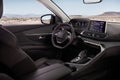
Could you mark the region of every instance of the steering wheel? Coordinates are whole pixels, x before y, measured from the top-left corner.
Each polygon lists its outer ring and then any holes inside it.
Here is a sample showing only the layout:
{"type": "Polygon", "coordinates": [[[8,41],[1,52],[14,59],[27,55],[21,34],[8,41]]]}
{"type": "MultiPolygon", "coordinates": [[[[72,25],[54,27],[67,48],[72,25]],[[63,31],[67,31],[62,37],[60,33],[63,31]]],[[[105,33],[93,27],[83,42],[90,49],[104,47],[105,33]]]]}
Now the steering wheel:
{"type": "Polygon", "coordinates": [[[54,29],[52,33],[52,43],[54,47],[61,49],[63,49],[70,45],[76,36],[75,33],[74,29],[72,25],[66,23],[62,23],[62,24],[57,25],[54,29]]]}

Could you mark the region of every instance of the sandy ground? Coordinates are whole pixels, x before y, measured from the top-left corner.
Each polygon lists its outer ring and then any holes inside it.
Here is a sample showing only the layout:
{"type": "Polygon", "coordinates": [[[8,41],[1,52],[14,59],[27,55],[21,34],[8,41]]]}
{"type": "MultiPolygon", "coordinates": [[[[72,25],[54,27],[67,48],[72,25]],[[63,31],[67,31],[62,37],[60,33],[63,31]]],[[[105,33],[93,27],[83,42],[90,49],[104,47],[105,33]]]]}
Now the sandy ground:
{"type": "MultiPolygon", "coordinates": [[[[41,24],[41,22],[39,18],[3,18],[1,19],[0,20],[0,24],[4,25],[8,25],[19,24],[41,24]]],[[[75,18],[88,18],[92,20],[100,20],[110,22],[120,22],[120,16],[98,16],[88,17],[74,16],[74,17],[75,18]]],[[[73,15],[72,17],[70,18],[73,18],[73,15]]]]}
{"type": "Polygon", "coordinates": [[[41,22],[39,18],[3,18],[1,19],[0,20],[0,24],[4,25],[8,25],[19,24],[41,24],[41,22]]]}

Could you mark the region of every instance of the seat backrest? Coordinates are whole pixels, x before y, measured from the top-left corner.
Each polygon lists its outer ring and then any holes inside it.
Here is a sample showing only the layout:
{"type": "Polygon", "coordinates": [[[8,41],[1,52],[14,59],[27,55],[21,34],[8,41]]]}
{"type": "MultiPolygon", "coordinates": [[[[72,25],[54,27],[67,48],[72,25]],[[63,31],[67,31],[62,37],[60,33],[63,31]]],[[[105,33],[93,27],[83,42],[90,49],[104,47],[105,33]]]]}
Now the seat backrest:
{"type": "Polygon", "coordinates": [[[35,65],[33,60],[21,49],[19,48],[17,44],[17,40],[15,36],[15,35],[5,28],[1,26],[0,27],[0,63],[4,64],[5,65],[10,69],[11,69],[16,76],[21,76],[30,72],[34,71],[36,69],[36,65],[35,65]]]}
{"type": "Polygon", "coordinates": [[[13,79],[9,76],[7,74],[1,73],[0,74],[0,80],[15,80],[13,79]]]}

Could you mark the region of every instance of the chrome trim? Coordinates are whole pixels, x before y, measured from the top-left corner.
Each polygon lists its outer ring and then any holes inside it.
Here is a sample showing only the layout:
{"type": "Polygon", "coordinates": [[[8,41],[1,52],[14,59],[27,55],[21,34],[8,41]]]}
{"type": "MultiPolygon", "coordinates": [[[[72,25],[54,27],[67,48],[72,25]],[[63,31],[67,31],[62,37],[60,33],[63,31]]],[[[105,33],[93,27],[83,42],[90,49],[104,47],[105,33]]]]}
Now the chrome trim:
{"type": "Polygon", "coordinates": [[[44,39],[46,37],[41,36],[40,35],[38,39],[41,40],[39,39],[44,39]]]}
{"type": "Polygon", "coordinates": [[[105,50],[105,49],[101,44],[95,43],[88,41],[83,41],[86,43],[91,44],[97,46],[99,46],[101,50],[101,52],[105,50]]]}
{"type": "Polygon", "coordinates": [[[105,27],[105,32],[103,33],[107,33],[107,29],[108,25],[107,27],[108,22],[106,22],[105,27]]]}
{"type": "Polygon", "coordinates": [[[84,35],[82,34],[86,31],[83,31],[79,34],[82,35],[84,35]]]}

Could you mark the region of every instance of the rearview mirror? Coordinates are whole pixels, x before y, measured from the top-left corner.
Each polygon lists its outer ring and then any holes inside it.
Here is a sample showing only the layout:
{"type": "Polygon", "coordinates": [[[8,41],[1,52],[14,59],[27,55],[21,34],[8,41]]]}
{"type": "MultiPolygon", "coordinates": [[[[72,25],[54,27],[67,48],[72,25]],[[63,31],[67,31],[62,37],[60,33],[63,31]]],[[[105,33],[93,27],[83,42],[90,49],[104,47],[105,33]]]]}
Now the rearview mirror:
{"type": "Polygon", "coordinates": [[[87,4],[99,3],[103,0],[83,0],[84,3],[87,4]]]}

